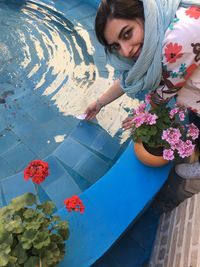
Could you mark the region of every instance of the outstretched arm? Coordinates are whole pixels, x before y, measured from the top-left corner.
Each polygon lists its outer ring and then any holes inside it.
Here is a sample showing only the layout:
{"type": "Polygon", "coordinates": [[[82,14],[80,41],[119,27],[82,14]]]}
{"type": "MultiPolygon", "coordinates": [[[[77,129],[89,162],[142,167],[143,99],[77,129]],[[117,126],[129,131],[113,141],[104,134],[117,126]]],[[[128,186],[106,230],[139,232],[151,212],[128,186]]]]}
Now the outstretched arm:
{"type": "Polygon", "coordinates": [[[98,114],[102,107],[112,102],[124,94],[124,91],[121,89],[119,80],[116,80],[111,87],[107,90],[98,98],[88,106],[85,112],[87,114],[86,116],[86,120],[91,120],[98,114]]]}

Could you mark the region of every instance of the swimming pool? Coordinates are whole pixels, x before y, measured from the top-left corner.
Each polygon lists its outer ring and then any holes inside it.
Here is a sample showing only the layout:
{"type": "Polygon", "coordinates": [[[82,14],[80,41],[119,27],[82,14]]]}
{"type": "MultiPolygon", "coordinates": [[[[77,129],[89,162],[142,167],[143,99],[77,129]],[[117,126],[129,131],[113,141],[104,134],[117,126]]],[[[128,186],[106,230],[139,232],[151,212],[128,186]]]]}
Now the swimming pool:
{"type": "Polygon", "coordinates": [[[82,1],[15,1],[11,0],[7,1],[1,0],[0,5],[0,82],[1,86],[0,95],[0,182],[1,191],[0,202],[4,206],[12,198],[27,191],[35,191],[30,183],[24,183],[22,169],[33,159],[44,159],[50,163],[51,176],[43,187],[42,195],[55,201],[57,208],[63,206],[63,199],[69,195],[83,191],[98,180],[113,164],[124,149],[123,145],[128,136],[120,130],[121,119],[126,115],[125,109],[132,101],[125,97],[103,109],[94,122],[89,123],[78,120],[75,115],[83,113],[88,103],[95,99],[112,81],[114,73],[111,67],[106,62],[105,54],[101,46],[96,41],[93,29],[93,23],[96,9],[82,1]],[[60,197],[55,193],[60,189],[60,197]]]}

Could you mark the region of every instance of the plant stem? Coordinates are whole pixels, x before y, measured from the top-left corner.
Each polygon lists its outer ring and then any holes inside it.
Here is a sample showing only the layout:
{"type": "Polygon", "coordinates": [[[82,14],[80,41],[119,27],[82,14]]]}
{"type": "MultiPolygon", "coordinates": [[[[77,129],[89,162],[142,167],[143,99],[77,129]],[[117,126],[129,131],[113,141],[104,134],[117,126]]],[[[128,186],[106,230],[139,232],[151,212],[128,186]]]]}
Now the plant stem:
{"type": "Polygon", "coordinates": [[[41,256],[39,262],[39,267],[42,267],[42,261],[41,256]]]}
{"type": "Polygon", "coordinates": [[[40,204],[39,203],[39,185],[34,183],[35,188],[36,192],[36,205],[40,204]]]}

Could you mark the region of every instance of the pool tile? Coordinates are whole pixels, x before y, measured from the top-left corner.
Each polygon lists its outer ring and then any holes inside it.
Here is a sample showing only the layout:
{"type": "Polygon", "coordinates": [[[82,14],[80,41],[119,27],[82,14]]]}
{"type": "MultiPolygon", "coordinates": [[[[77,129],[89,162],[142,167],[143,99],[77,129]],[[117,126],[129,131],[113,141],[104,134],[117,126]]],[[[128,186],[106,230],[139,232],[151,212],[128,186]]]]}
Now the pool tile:
{"type": "Polygon", "coordinates": [[[79,174],[89,181],[89,182],[93,184],[94,183],[101,177],[102,177],[109,168],[110,167],[109,164],[104,161],[91,152],[90,151],[86,151],[84,155],[76,165],[75,164],[74,170],[79,174]]]}
{"type": "Polygon", "coordinates": [[[7,204],[9,204],[10,200],[18,196],[27,192],[30,192],[35,193],[35,189],[33,184],[32,181],[25,181],[23,178],[23,172],[20,172],[20,173],[8,177],[2,180],[1,179],[2,191],[7,204]]]}
{"type": "Polygon", "coordinates": [[[55,204],[57,208],[60,208],[64,206],[64,200],[67,198],[77,194],[81,193],[81,191],[80,189],[69,174],[66,172],[65,176],[57,179],[47,187],[45,191],[50,198],[55,204]]]}
{"type": "Polygon", "coordinates": [[[38,123],[31,118],[28,114],[27,114],[22,117],[17,119],[13,122],[13,132],[23,140],[23,138],[31,134],[32,131],[39,128],[38,123]]]}
{"type": "Polygon", "coordinates": [[[3,153],[10,149],[11,147],[15,146],[19,143],[20,139],[19,138],[13,131],[6,129],[4,129],[4,130],[0,132],[0,149],[1,147],[0,153],[3,153]]]}
{"type": "Polygon", "coordinates": [[[72,169],[70,170],[68,170],[68,171],[72,177],[75,182],[79,187],[82,192],[89,188],[92,184],[93,183],[91,183],[87,180],[77,173],[72,169]]]}
{"type": "Polygon", "coordinates": [[[80,5],[78,7],[74,8],[71,9],[63,12],[69,20],[73,22],[74,23],[79,23],[79,20],[92,16],[95,14],[96,14],[96,10],[90,5],[84,3],[80,3],[80,5]]]}
{"type": "Polygon", "coordinates": [[[34,118],[33,119],[40,123],[46,123],[48,121],[52,120],[56,120],[58,116],[55,112],[54,112],[46,105],[38,105],[34,107],[29,114],[29,115],[34,118]]]}
{"type": "Polygon", "coordinates": [[[120,141],[119,139],[115,137],[111,137],[107,132],[101,132],[94,140],[92,144],[91,143],[91,148],[100,153],[106,157],[113,160],[117,154],[120,148],[120,141]]]}
{"type": "Polygon", "coordinates": [[[44,131],[42,131],[42,127],[38,127],[37,129],[33,129],[29,135],[23,137],[23,143],[29,147],[34,154],[38,157],[42,158],[48,155],[50,152],[48,149],[48,139],[45,135],[44,131]]]}
{"type": "Polygon", "coordinates": [[[70,116],[67,118],[61,119],[58,115],[58,117],[43,124],[44,131],[46,132],[47,136],[65,135],[65,139],[73,130],[75,126],[76,128],[77,122],[70,116]]]}
{"type": "Polygon", "coordinates": [[[14,170],[8,163],[4,158],[0,157],[0,181],[3,177],[4,178],[13,174],[14,174],[14,170]]]}
{"type": "Polygon", "coordinates": [[[2,192],[1,183],[0,184],[0,208],[4,206],[6,203],[3,202],[2,192]]]}
{"type": "Polygon", "coordinates": [[[43,160],[47,162],[48,162],[49,166],[49,175],[47,179],[41,184],[42,188],[46,189],[47,188],[58,179],[65,176],[67,172],[66,171],[66,170],[58,160],[54,156],[50,155],[43,160]]]}
{"type": "Polygon", "coordinates": [[[87,149],[82,145],[80,144],[70,137],[68,137],[53,153],[53,155],[63,162],[63,163],[72,168],[80,161],[83,156],[84,158],[85,153],[87,153],[87,149]]]}
{"type": "Polygon", "coordinates": [[[98,125],[92,123],[84,122],[86,121],[81,121],[77,127],[72,131],[71,136],[72,137],[81,143],[85,145],[90,147],[94,140],[99,134],[102,130],[101,129],[98,125]]]}
{"type": "Polygon", "coordinates": [[[19,143],[19,144],[12,148],[6,152],[2,154],[2,156],[15,171],[20,171],[32,160],[36,158],[36,156],[25,144],[21,143],[19,143]]]}

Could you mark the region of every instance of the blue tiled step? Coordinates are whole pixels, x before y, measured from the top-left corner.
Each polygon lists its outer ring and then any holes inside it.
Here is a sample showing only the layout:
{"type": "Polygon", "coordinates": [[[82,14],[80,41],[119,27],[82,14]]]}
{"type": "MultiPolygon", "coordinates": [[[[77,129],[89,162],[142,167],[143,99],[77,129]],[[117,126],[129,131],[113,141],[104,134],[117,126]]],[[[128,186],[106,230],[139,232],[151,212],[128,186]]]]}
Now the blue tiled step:
{"type": "MultiPolygon", "coordinates": [[[[64,206],[63,202],[66,198],[78,194],[82,192],[80,188],[69,173],[56,158],[51,155],[44,160],[49,163],[50,169],[50,174],[42,184],[41,182],[41,192],[42,198],[53,200],[57,208],[58,209],[64,206]]],[[[9,203],[11,199],[16,197],[27,192],[31,192],[35,193],[35,189],[34,185],[31,180],[26,182],[23,177],[23,172],[19,173],[0,180],[0,185],[1,194],[0,201],[1,205],[5,205],[9,203]]]]}

